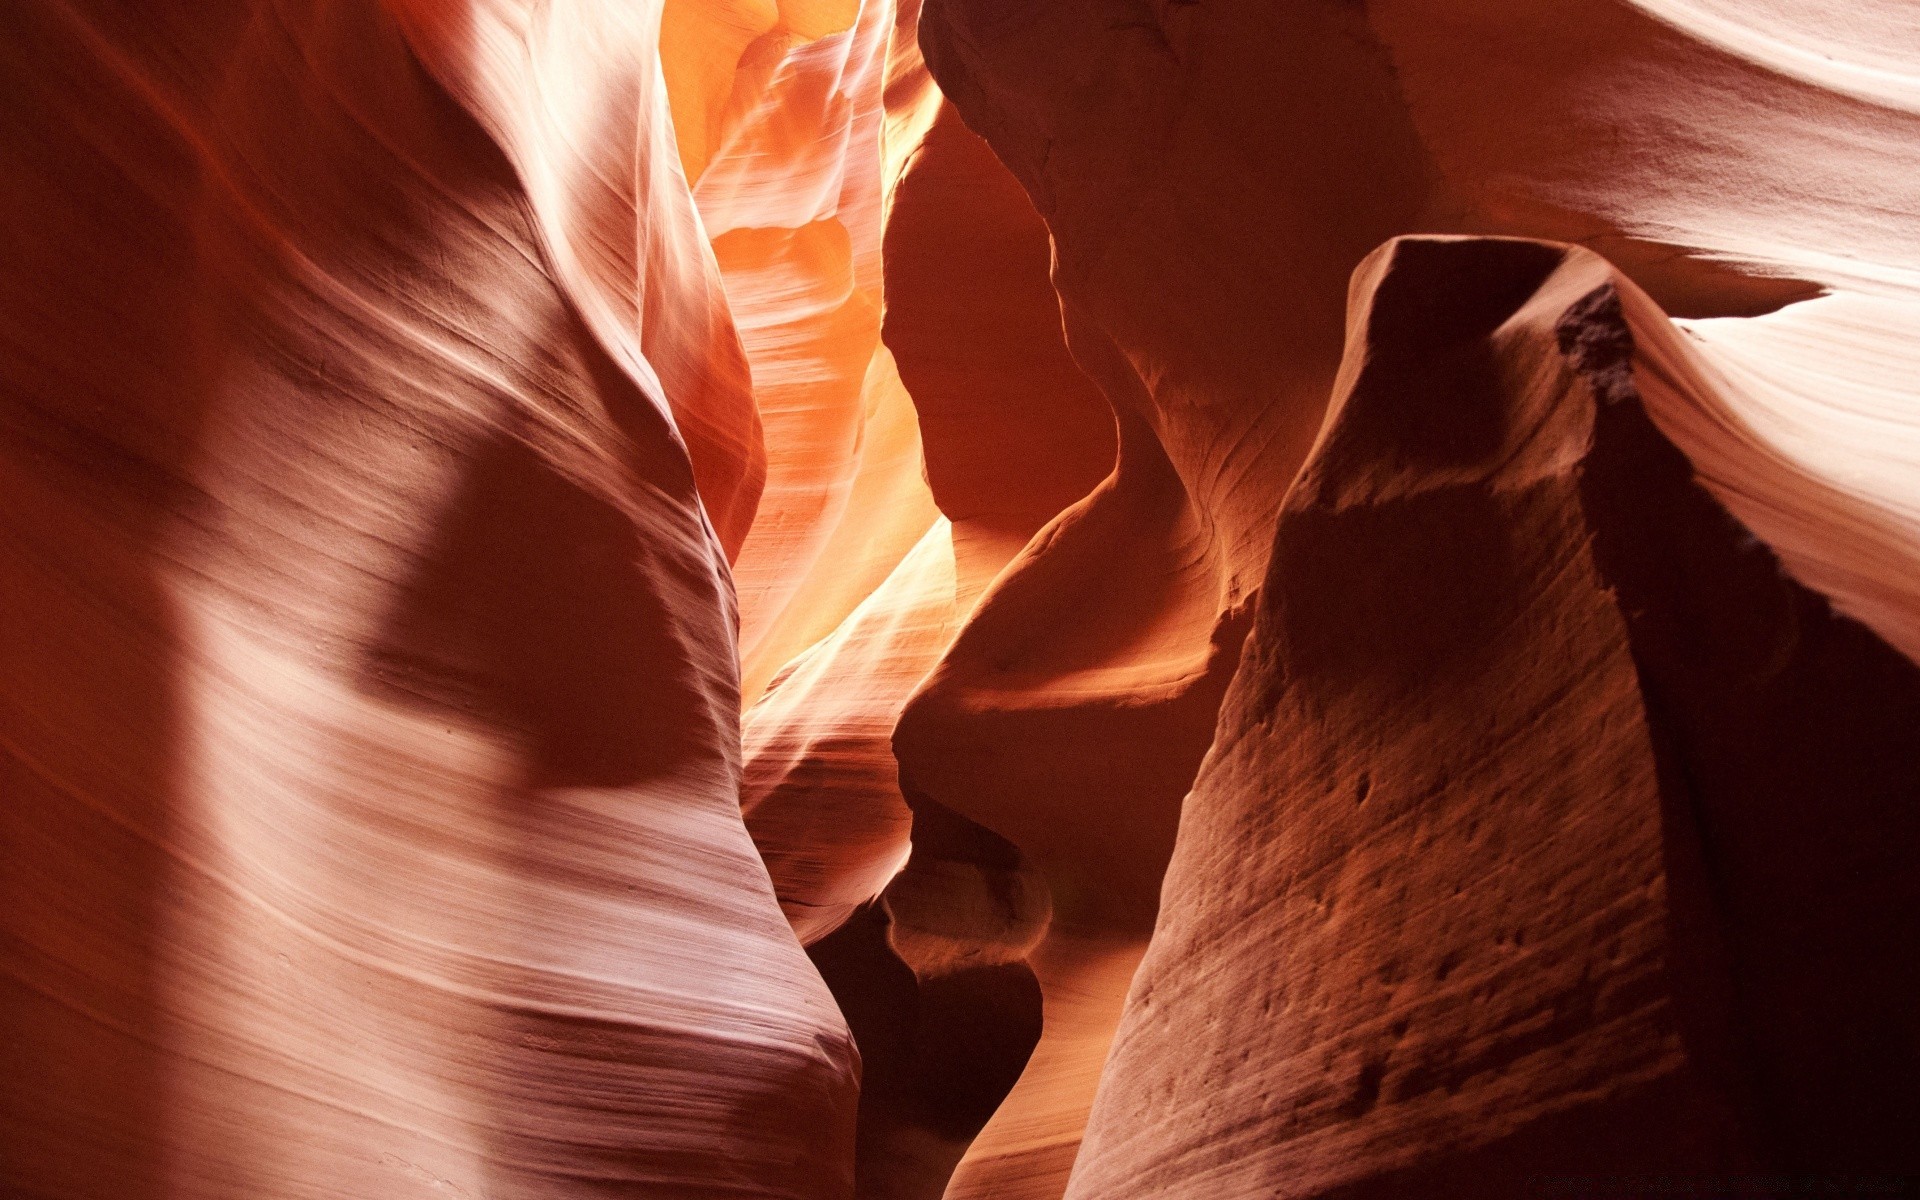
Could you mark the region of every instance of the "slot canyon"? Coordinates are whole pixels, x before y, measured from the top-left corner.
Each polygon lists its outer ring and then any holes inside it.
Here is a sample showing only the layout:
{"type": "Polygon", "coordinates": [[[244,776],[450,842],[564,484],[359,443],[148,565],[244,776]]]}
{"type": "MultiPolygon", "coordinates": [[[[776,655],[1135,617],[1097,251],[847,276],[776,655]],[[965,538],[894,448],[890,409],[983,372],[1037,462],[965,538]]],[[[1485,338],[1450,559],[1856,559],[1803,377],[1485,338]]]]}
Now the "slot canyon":
{"type": "Polygon", "coordinates": [[[1438,1200],[1920,1195],[1920,5],[1911,0],[5,0],[0,41],[0,1196],[30,1200],[1438,1200]]]}

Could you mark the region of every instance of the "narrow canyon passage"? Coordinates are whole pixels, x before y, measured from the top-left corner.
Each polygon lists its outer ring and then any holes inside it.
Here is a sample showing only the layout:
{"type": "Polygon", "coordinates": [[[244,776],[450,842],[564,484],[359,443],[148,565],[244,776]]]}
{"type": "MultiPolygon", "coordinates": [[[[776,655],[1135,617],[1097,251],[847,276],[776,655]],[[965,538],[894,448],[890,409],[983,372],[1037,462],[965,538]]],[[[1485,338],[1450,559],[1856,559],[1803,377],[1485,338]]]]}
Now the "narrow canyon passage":
{"type": "Polygon", "coordinates": [[[1474,1200],[1645,1194],[1906,1195],[1920,1175],[1920,252],[1920,11],[1887,0],[531,0],[43,0],[0,18],[0,1195],[42,1199],[763,1197],[801,1200],[1474,1200]]]}

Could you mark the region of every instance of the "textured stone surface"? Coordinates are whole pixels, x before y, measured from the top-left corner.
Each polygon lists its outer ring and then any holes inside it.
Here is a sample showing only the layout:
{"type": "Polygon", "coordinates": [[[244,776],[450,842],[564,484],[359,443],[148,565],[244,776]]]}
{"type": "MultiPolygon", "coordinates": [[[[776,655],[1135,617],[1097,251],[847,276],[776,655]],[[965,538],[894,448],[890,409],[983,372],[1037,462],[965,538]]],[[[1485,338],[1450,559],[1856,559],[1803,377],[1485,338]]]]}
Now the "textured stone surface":
{"type": "Polygon", "coordinates": [[[1919,899],[1905,861],[1919,831],[1913,799],[1920,757],[1920,669],[1796,582],[1692,477],[1692,469],[1648,420],[1637,383],[1657,347],[1689,354],[1652,302],[1595,256],[1531,241],[1411,239],[1386,246],[1356,276],[1351,345],[1325,431],[1286,504],[1252,636],[1185,814],[1152,948],[1135,981],[1069,1196],[1521,1196],[1535,1176],[1911,1171],[1914,947],[1896,928],[1919,899]]]}
{"type": "Polygon", "coordinates": [[[983,0],[929,0],[921,27],[929,65],[954,104],[1024,184],[1054,236],[1062,298],[1113,340],[1158,413],[1156,427],[1188,488],[1257,582],[1283,489],[1314,436],[1342,349],[1346,285],[1361,258],[1391,236],[1413,233],[1501,234],[1588,244],[1616,263],[1686,328],[1716,386],[1693,390],[1698,409],[1648,398],[1653,417],[1699,468],[1707,485],[1804,580],[1912,655],[1920,652],[1920,427],[1912,348],[1920,321],[1920,234],[1898,215],[1920,204],[1920,97],[1911,84],[1920,28],[1904,5],[1825,6],[1789,0],[1586,0],[1545,7],[1523,0],[1213,1],[1081,0],[1014,6],[983,0]]]}
{"type": "Polygon", "coordinates": [[[752,510],[759,437],[719,280],[673,158],[652,51],[657,7],[569,3],[384,12],[372,4],[16,5],[4,16],[6,278],[0,545],[0,922],[0,1191],[35,1196],[845,1195],[858,1066],[843,1020],[788,929],[738,813],[738,679],[723,542],[752,510]]]}
{"type": "MultiPolygon", "coordinates": [[[[1011,6],[975,0],[928,0],[920,35],[930,68],[958,110],[1019,178],[1054,236],[1055,276],[1075,354],[1121,415],[1123,464],[1160,463],[1187,597],[1154,624],[1164,635],[1182,627],[1191,655],[1209,623],[1226,634],[1264,583],[1284,497],[1317,438],[1351,338],[1347,299],[1354,268],[1386,239],[1410,233],[1515,235],[1591,244],[1681,321],[1646,315],[1638,390],[1653,423],[1689,457],[1706,489],[1776,553],[1793,577],[1914,654],[1920,469],[1912,352],[1920,245],[1886,214],[1918,176],[1914,97],[1894,63],[1910,60],[1920,29],[1885,7],[1846,17],[1805,4],[1727,5],[1601,0],[1547,10],[1519,3],[1069,3],[1011,6]]],[[[1088,730],[1063,739],[1011,724],[972,736],[967,725],[1026,704],[1023,653],[994,642],[992,596],[908,713],[897,742],[904,771],[951,776],[957,805],[1025,850],[1056,839],[1031,791],[1007,784],[1078,747],[1105,746],[1088,730]],[[967,649],[992,646],[981,675],[1005,687],[973,687],[967,649]],[[921,712],[957,716],[925,741],[916,722],[921,712]],[[1014,744],[1048,752],[1010,761],[1014,744]]],[[[1028,628],[1113,629],[1084,598],[1047,606],[1103,568],[1066,558],[1072,539],[1039,538],[1015,566],[1057,581],[1025,592],[1011,571],[1002,590],[1027,597],[1028,628]]],[[[1104,821],[1129,809],[1105,786],[1063,807],[1076,851],[1088,840],[1075,818],[1104,821]]],[[[1165,572],[1136,564],[1120,572],[1139,606],[1165,572]]],[[[1160,857],[1138,842],[1130,853],[1140,879],[1151,879],[1160,857]]],[[[1107,648],[1080,661],[1120,668],[1135,651],[1107,648]]],[[[1123,544],[1137,554],[1153,522],[1136,514],[1123,544]]],[[[1177,793],[1178,738],[1156,762],[1177,793]]],[[[1109,878],[1077,894],[1110,900],[1126,893],[1109,878]]],[[[1144,677],[1105,676],[1142,697],[1144,677]]],[[[1058,1195],[1058,1171],[1031,1194],[1058,1195]]]]}
{"type": "Polygon", "coordinates": [[[1920,635],[1920,25],[1905,5],[1797,0],[925,0],[772,0],[46,0],[0,18],[0,1191],[32,1196],[753,1196],[1032,1200],[1101,1196],[1509,1197],[1571,1171],[1911,1171],[1915,694],[1920,635]]]}

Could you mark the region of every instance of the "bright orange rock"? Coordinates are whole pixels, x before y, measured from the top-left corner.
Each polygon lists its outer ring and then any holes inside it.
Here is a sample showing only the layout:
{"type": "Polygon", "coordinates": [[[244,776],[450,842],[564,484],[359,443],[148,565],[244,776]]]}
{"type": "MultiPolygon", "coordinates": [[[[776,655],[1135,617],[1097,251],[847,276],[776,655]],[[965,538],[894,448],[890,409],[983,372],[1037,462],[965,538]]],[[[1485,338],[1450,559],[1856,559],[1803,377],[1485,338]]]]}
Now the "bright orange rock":
{"type": "Polygon", "coordinates": [[[1913,793],[1920,617],[1919,25],[1897,4],[1778,0],[1288,0],[503,0],[50,0],[0,15],[0,698],[0,1189],[35,1196],[637,1195],[922,1198],[1510,1196],[1578,1170],[1910,1172],[1913,793]]]}
{"type": "Polygon", "coordinates": [[[787,58],[764,82],[741,64],[736,116],[703,191],[716,220],[763,222],[718,236],[736,309],[746,314],[758,398],[779,438],[773,491],[741,565],[748,679],[742,806],[794,929],[808,943],[825,935],[880,892],[907,856],[908,820],[888,742],[900,708],[960,620],[950,532],[924,480],[919,425],[890,352],[880,345],[880,196],[906,158],[886,149],[892,137],[917,137],[916,112],[936,100],[915,55],[901,56],[899,15],[880,3],[846,14],[853,25],[824,46],[790,32],[774,38],[787,58]],[[823,201],[820,178],[841,178],[841,191],[823,201]],[[841,71],[845,88],[829,88],[828,68],[841,71]]]}
{"type": "Polygon", "coordinates": [[[760,512],[733,566],[740,603],[745,698],[752,703],[783,664],[828,633],[887,575],[933,520],[929,505],[911,506],[896,514],[881,506],[901,496],[913,460],[901,418],[906,407],[879,356],[882,144],[888,52],[896,29],[891,0],[751,6],[676,1],[670,8],[662,48],[702,225],[713,243],[731,312],[751,366],[754,399],[771,451],[760,512]],[[844,529],[856,531],[866,552],[826,561],[828,549],[845,551],[844,529]],[[869,448],[868,423],[880,437],[869,448]]]}

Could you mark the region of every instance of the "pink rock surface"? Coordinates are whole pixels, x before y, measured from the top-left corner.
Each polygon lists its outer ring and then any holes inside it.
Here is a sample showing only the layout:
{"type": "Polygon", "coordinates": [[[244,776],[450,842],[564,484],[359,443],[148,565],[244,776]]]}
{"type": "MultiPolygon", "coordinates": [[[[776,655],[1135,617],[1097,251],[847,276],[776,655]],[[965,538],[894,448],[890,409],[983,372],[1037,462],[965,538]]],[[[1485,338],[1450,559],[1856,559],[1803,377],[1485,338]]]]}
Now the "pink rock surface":
{"type": "Polygon", "coordinates": [[[30,1196],[745,1196],[1037,1200],[1071,1197],[1508,1197],[1573,1171],[1911,1171],[1914,817],[1920,606],[1920,23],[1899,4],[1764,0],[1044,0],[153,0],[48,0],[0,24],[0,1029],[0,1191],[30,1196]]]}
{"type": "Polygon", "coordinates": [[[0,612],[5,1046],[0,1191],[33,1196],[845,1195],[858,1065],[842,1019],[790,932],[737,812],[739,690],[723,534],[751,504],[758,441],[714,267],[664,133],[650,5],[484,5],[469,9],[241,3],[140,8],[63,4],[9,10],[5,22],[7,279],[7,340],[0,612]]]}
{"type": "MultiPolygon", "coordinates": [[[[1549,11],[1518,4],[1065,4],[1015,7],[965,0],[930,0],[922,20],[922,46],[941,87],[1023,183],[1054,237],[1055,275],[1077,357],[1123,414],[1139,414],[1138,438],[1123,436],[1122,461],[1161,458],[1173,482],[1164,509],[1185,523],[1186,619],[1155,624],[1197,653],[1210,618],[1226,626],[1262,586],[1285,497],[1315,441],[1352,334],[1347,299],[1354,268],[1381,241],[1406,233],[1499,233],[1582,241],[1599,248],[1680,320],[1681,337],[1643,338],[1641,397],[1654,422],[1691,458],[1704,485],[1802,581],[1912,655],[1916,526],[1913,362],[1910,228],[1885,221],[1880,206],[1909,189],[1916,145],[1910,99],[1885,64],[1911,45],[1912,22],[1887,10],[1844,20],[1811,6],[1774,5],[1749,29],[1709,6],[1597,2],[1549,11]]],[[[1064,758],[1059,744],[1023,727],[941,745],[927,756],[941,772],[988,760],[1006,777],[1064,758]],[[1048,756],[1005,753],[1014,744],[1050,747],[1048,756]]],[[[1052,555],[1059,573],[1029,601],[1027,629],[1109,627],[1063,596],[1100,568],[1065,562],[1058,535],[1029,547],[1036,580],[1052,555]]],[[[1024,793],[968,776],[970,814],[1024,849],[1061,837],[1024,793]]],[[[957,709],[972,719],[1027,702],[1019,652],[995,644],[990,670],[1011,677],[999,693],[968,691],[957,709]]],[[[1083,1194],[1133,1193],[1139,1161],[1120,1153],[1083,1194]]],[[[1151,880],[1159,857],[1138,843],[1105,854],[1151,880]]],[[[991,594],[949,658],[990,638],[991,594]]],[[[1072,810],[1105,823],[1119,810],[1108,787],[1072,810]]],[[[914,771],[916,701],[899,736],[903,770],[914,771]]],[[[1109,645],[1082,661],[1121,668],[1134,649],[1109,645]]],[[[1135,599],[1166,571],[1122,570],[1135,599]]],[[[1147,1092],[1112,1110],[1142,1129],[1147,1092]]],[[[1217,754],[1239,732],[1226,725],[1203,736],[1217,754]]],[[[1183,1014],[1186,1029],[1216,1020],[1206,1003],[1183,1014]]],[[[1194,1176],[1181,1194],[1214,1195],[1194,1176]]],[[[1076,749],[1100,744],[1089,734],[1064,740],[1076,749]]]]}
{"type": "Polygon", "coordinates": [[[1135,979],[1068,1196],[1510,1197],[1579,1177],[1738,1177],[1782,1171],[1833,1180],[1912,1170],[1911,987],[1920,963],[1889,915],[1912,911],[1913,765],[1920,760],[1920,668],[1799,584],[1692,477],[1692,468],[1648,420],[1641,387],[1694,354],[1647,297],[1590,252],[1524,241],[1405,239],[1372,256],[1355,279],[1352,341],[1324,432],[1287,501],[1247,655],[1186,808],[1152,946],[1135,979]]]}

